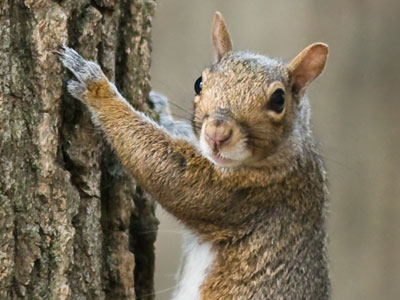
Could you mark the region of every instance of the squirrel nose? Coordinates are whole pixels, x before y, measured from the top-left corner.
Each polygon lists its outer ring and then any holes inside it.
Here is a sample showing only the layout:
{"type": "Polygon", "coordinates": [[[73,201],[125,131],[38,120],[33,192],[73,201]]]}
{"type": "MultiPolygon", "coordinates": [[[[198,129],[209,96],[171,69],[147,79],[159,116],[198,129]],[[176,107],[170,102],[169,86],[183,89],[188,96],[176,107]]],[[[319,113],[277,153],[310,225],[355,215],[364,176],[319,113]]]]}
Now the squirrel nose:
{"type": "Polygon", "coordinates": [[[217,147],[228,145],[231,140],[233,131],[231,126],[228,126],[230,125],[219,122],[210,122],[210,123],[206,125],[205,132],[205,138],[207,143],[214,149],[219,148],[217,147]]]}

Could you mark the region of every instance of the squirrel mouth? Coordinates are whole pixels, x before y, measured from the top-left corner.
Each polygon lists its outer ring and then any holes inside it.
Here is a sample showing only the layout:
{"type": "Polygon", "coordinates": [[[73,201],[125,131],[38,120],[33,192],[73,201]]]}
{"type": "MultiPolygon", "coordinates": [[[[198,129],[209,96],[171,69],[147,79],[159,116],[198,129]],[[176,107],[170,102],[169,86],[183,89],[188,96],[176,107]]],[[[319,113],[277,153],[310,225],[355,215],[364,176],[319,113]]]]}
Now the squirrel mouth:
{"type": "Polygon", "coordinates": [[[233,162],[233,160],[228,158],[223,157],[219,152],[213,152],[211,155],[212,159],[218,164],[229,164],[233,162]]]}

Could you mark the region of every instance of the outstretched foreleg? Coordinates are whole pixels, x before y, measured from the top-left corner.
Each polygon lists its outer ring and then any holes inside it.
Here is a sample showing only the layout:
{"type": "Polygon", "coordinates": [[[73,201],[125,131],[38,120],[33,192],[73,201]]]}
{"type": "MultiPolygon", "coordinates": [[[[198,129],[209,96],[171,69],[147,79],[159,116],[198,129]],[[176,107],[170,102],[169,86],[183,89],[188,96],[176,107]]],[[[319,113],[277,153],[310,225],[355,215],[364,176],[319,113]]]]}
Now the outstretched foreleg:
{"type": "Polygon", "coordinates": [[[96,121],[102,128],[122,163],[129,171],[143,188],[151,194],[169,211],[187,224],[196,220],[218,219],[219,217],[213,216],[214,204],[207,202],[207,193],[211,192],[217,171],[209,161],[205,158],[186,140],[173,138],[162,128],[143,114],[135,110],[119,93],[115,87],[106,77],[96,63],[84,60],[79,54],[72,49],[63,46],[59,52],[62,63],[73,73],[76,79],[68,81],[68,89],[73,96],[79,99],[87,105],[95,116],[96,121]]]}

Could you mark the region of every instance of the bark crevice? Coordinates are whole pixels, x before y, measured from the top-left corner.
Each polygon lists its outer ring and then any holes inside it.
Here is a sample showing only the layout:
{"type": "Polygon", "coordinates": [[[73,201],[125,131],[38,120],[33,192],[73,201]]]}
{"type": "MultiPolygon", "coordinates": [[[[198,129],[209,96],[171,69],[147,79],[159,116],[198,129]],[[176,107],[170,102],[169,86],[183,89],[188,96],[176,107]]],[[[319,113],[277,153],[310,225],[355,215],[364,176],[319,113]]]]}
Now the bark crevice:
{"type": "MultiPolygon", "coordinates": [[[[142,36],[150,43],[151,18],[155,7],[146,8],[141,1],[124,0],[104,1],[81,1],[77,0],[55,1],[5,1],[0,9],[0,118],[0,172],[2,176],[0,183],[0,299],[135,299],[135,294],[152,294],[153,245],[144,245],[145,241],[138,242],[134,249],[129,245],[136,237],[130,224],[148,222],[155,226],[154,203],[151,199],[137,198],[135,180],[127,176],[107,145],[99,129],[93,126],[89,112],[81,103],[67,95],[65,81],[72,75],[66,73],[53,52],[62,44],[72,46],[88,59],[99,60],[107,75],[114,81],[120,53],[127,53],[129,67],[124,70],[137,75],[118,78],[117,86],[123,82],[129,92],[128,100],[145,110],[149,85],[149,48],[138,52],[137,36],[142,36]],[[147,262],[150,271],[134,282],[135,253],[146,252],[147,262]],[[130,9],[137,6],[142,8],[136,13],[130,9]],[[138,209],[143,204],[148,210],[138,209]],[[120,29],[121,19],[125,25],[120,29]]],[[[155,235],[146,241],[154,243],[155,235]]]]}

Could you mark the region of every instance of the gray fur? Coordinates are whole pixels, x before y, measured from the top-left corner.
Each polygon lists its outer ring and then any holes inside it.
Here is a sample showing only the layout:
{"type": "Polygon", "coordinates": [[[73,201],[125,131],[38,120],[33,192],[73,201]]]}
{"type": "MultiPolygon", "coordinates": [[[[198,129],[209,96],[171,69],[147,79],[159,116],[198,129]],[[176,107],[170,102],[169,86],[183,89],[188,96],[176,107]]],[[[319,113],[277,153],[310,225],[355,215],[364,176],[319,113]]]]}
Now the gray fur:
{"type": "Polygon", "coordinates": [[[63,65],[73,73],[75,77],[78,81],[74,80],[69,80],[67,86],[69,93],[77,99],[81,100],[82,94],[86,91],[87,83],[99,80],[105,77],[105,76],[100,67],[97,63],[85,60],[74,50],[63,45],[57,53],[59,56],[63,65]]]}
{"type": "Polygon", "coordinates": [[[154,105],[155,110],[159,113],[160,119],[160,125],[172,136],[178,138],[182,138],[193,144],[197,144],[197,139],[193,131],[192,126],[189,122],[186,122],[182,120],[177,120],[172,117],[170,111],[168,102],[168,98],[161,94],[154,91],[151,91],[149,95],[150,96],[150,100],[154,105]]]}
{"type": "Polygon", "coordinates": [[[58,53],[64,66],[71,71],[74,75],[81,83],[85,83],[98,80],[104,78],[104,74],[98,64],[94,62],[85,60],[74,50],[65,46],[61,46],[60,50],[58,53]]]}

